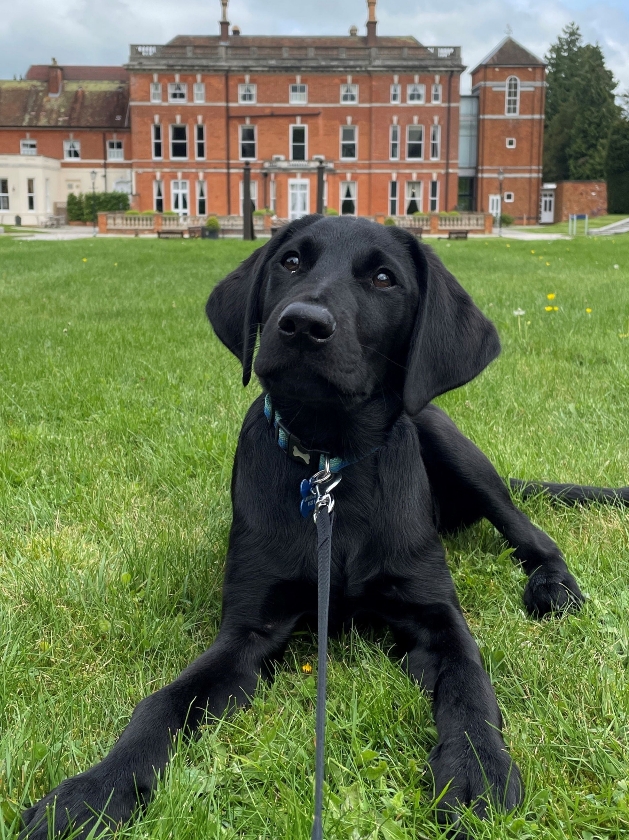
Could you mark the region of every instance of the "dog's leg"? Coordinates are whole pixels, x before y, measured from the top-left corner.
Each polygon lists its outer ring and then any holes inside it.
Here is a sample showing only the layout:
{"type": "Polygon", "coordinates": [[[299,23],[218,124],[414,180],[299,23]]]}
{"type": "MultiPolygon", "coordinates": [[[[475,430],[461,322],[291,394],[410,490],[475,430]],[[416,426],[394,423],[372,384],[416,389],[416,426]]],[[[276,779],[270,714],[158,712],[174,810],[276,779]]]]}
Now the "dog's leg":
{"type": "Polygon", "coordinates": [[[506,486],[487,457],[467,438],[462,434],[446,414],[434,406],[428,406],[415,420],[419,435],[423,458],[435,499],[440,530],[449,531],[468,525],[484,516],[492,523],[514,549],[514,556],[521,564],[529,579],[524,594],[525,605],[530,614],[539,617],[551,612],[580,607],[584,598],[557,545],[548,535],[533,525],[526,515],[515,506],[506,486]]]}
{"type": "MultiPolygon", "coordinates": [[[[23,814],[24,829],[19,839],[44,840],[49,836],[48,816],[54,814],[54,833],[65,833],[72,825],[81,830],[72,837],[85,838],[91,829],[98,825],[97,834],[105,828],[113,830],[116,825],[126,822],[137,808],[149,800],[158,777],[169,761],[174,739],[179,731],[190,736],[207,717],[219,717],[229,709],[246,703],[254,691],[267,661],[283,651],[295,621],[256,622],[256,610],[250,610],[250,618],[234,623],[224,622],[214,644],[188,667],[171,683],[140,702],[120,738],[106,757],[92,768],[64,782],[23,814]]],[[[245,609],[240,615],[248,615],[245,609]]]]}
{"type": "MultiPolygon", "coordinates": [[[[482,665],[479,650],[458,607],[450,578],[451,598],[428,604],[410,604],[402,598],[385,599],[386,618],[401,646],[408,651],[405,660],[409,672],[432,696],[439,741],[429,755],[428,762],[433,774],[439,819],[442,823],[454,820],[461,806],[472,805],[477,815],[484,818],[488,803],[509,810],[518,805],[523,798],[523,787],[518,768],[509,755],[501,733],[502,719],[489,677],[482,665]]],[[[444,562],[443,575],[450,577],[444,562]]],[[[411,586],[403,586],[400,591],[408,592],[411,586]]],[[[423,579],[418,585],[426,586],[423,579]]]]}

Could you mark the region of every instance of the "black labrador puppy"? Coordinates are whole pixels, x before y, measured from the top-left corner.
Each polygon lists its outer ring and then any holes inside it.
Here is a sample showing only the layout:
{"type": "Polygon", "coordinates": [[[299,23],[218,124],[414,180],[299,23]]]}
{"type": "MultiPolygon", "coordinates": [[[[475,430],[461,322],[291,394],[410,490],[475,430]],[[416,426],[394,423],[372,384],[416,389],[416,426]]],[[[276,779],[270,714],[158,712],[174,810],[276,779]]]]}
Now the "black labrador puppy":
{"type": "Polygon", "coordinates": [[[459,605],[439,535],[487,517],[506,539],[529,577],[523,599],[534,616],[582,604],[583,597],[556,544],[513,505],[507,488],[488,460],[430,400],[475,378],[500,352],[497,332],[431,250],[401,229],[384,227],[362,219],[309,216],[289,224],[220,283],[209,298],[206,311],[219,339],[242,361],[244,385],[250,380],[257,335],[261,336],[254,370],[265,391],[248,410],[239,439],[232,479],[233,522],[229,540],[220,631],[212,646],[168,685],[140,702],[116,745],[99,764],[66,781],[24,813],[24,836],[43,840],[48,833],[46,809],[55,799],[55,830],[63,833],[72,822],[84,838],[100,813],[109,827],[127,820],[151,794],[178,732],[194,733],[200,723],[248,701],[262,675],[270,675],[299,620],[317,613],[316,537],[313,522],[300,516],[300,483],[318,471],[326,452],[343,474],[335,491],[336,515],[333,537],[330,615],[330,632],[361,618],[386,623],[392,629],[409,673],[432,695],[439,741],[428,757],[439,802],[440,819],[451,819],[461,805],[472,804],[481,817],[490,803],[510,810],[523,796],[521,777],[503,741],[501,716],[492,687],[459,605]]]}

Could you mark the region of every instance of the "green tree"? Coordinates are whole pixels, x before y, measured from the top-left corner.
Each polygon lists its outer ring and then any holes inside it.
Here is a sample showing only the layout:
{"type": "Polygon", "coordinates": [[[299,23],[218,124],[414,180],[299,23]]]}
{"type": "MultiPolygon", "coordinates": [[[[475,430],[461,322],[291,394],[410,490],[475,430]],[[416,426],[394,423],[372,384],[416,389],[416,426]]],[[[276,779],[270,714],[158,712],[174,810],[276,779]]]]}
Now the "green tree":
{"type": "Polygon", "coordinates": [[[608,190],[608,208],[610,213],[629,213],[629,119],[617,119],[610,132],[606,151],[605,168],[608,190]]]}
{"type": "Polygon", "coordinates": [[[552,45],[546,57],[548,63],[544,159],[544,180],[599,179],[604,177],[605,165],[605,152],[610,129],[620,113],[614,98],[615,81],[613,75],[605,66],[604,58],[598,45],[583,44],[579,28],[573,23],[563,29],[556,43],[552,45]]]}

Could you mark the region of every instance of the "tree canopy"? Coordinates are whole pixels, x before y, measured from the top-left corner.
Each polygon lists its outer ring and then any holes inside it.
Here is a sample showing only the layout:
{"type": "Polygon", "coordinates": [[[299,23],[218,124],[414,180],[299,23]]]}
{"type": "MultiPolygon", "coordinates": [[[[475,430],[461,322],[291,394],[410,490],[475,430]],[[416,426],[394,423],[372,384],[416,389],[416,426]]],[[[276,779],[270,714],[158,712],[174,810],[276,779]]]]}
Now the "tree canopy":
{"type": "Polygon", "coordinates": [[[546,57],[548,63],[545,119],[544,180],[577,180],[602,179],[605,175],[605,161],[610,131],[620,116],[621,110],[616,104],[614,93],[617,83],[611,71],[606,68],[603,55],[598,45],[584,44],[580,29],[575,23],[570,23],[551,46],[546,57]]]}

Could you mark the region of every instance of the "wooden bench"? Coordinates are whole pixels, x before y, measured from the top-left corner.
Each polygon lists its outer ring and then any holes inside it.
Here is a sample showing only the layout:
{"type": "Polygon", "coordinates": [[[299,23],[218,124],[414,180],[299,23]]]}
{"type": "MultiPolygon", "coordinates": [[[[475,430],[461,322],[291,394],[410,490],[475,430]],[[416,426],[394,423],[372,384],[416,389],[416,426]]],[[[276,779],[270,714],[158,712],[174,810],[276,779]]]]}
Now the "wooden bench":
{"type": "Polygon", "coordinates": [[[467,230],[449,230],[447,239],[452,240],[467,240],[469,231],[467,230]]]}
{"type": "Polygon", "coordinates": [[[202,238],[202,226],[192,226],[188,228],[188,237],[192,239],[193,238],[202,238]]]}
{"type": "Polygon", "coordinates": [[[178,238],[184,238],[184,230],[161,230],[157,232],[157,237],[161,239],[178,238]]]}

